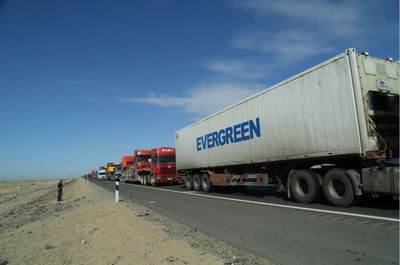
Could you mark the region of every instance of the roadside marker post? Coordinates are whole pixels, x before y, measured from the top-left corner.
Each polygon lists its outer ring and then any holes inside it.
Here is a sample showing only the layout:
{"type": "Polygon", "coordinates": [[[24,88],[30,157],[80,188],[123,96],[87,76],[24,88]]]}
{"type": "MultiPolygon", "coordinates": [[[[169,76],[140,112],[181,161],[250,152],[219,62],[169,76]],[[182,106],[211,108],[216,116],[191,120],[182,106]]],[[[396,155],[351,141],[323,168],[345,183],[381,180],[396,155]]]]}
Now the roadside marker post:
{"type": "Polygon", "coordinates": [[[119,202],[119,180],[120,182],[119,178],[116,178],[115,181],[116,186],[115,195],[115,202],[119,202]]]}

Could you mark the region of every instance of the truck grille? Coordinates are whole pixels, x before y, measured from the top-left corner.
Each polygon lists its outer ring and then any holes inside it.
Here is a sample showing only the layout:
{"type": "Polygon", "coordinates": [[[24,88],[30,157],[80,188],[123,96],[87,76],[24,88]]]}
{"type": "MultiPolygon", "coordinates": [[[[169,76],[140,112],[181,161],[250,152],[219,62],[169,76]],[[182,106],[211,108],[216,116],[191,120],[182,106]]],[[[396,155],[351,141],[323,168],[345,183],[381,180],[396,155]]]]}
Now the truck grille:
{"type": "Polygon", "coordinates": [[[176,168],[175,166],[171,166],[169,169],[168,166],[162,166],[160,169],[160,173],[163,174],[175,174],[176,172],[176,168]]]}

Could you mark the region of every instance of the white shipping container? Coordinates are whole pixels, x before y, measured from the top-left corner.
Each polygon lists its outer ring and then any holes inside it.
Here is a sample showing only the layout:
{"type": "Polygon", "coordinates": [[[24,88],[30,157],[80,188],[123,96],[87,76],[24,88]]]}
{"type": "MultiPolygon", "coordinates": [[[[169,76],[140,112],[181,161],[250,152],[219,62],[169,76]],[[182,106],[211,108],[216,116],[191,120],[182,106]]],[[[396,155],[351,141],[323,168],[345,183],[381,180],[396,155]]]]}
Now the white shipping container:
{"type": "MultiPolygon", "coordinates": [[[[368,71],[368,65],[362,67],[357,59],[354,49],[349,49],[344,53],[273,86],[201,120],[181,130],[176,133],[176,160],[177,170],[193,169],[288,160],[343,155],[365,156],[366,149],[375,144],[368,136],[366,119],[362,92],[359,84],[365,81],[365,74],[359,74],[360,67],[368,71]],[[236,134],[237,141],[233,141],[236,134]]],[[[388,81],[398,82],[398,74],[394,67],[394,79],[388,81]]]]}

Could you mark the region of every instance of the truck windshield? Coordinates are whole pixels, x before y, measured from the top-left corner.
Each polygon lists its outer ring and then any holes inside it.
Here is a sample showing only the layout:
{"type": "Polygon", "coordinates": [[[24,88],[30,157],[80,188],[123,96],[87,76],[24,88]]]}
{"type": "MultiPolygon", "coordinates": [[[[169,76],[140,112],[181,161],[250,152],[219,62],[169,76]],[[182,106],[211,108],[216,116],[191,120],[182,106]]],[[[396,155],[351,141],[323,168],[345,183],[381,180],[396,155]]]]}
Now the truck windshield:
{"type": "Polygon", "coordinates": [[[158,156],[157,159],[157,164],[175,164],[175,156],[158,156]]]}
{"type": "Polygon", "coordinates": [[[151,157],[151,155],[139,155],[141,156],[137,156],[137,162],[148,162],[148,161],[151,157]]]}
{"type": "Polygon", "coordinates": [[[368,93],[368,97],[371,110],[375,112],[379,112],[384,115],[385,114],[394,114],[398,117],[399,105],[399,94],[385,93],[374,91],[369,91],[368,93]]]}

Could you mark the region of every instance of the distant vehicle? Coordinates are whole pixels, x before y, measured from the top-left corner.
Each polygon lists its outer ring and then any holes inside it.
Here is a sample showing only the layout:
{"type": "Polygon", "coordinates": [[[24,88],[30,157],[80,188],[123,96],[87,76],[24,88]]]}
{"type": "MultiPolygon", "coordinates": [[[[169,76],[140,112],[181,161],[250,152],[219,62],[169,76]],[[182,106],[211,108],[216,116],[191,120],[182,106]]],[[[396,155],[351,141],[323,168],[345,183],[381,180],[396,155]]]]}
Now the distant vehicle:
{"type": "Polygon", "coordinates": [[[132,181],[133,181],[134,171],[133,167],[134,165],[134,156],[133,156],[126,155],[122,157],[122,163],[121,161],[122,166],[121,181],[128,183],[132,181]]]}
{"type": "Polygon", "coordinates": [[[124,156],[126,162],[122,162],[122,166],[126,165],[124,170],[122,173],[122,180],[128,183],[143,183],[146,176],[150,174],[150,164],[149,160],[151,156],[151,150],[135,150],[134,153],[133,158],[125,158],[128,156],[124,156]]]}
{"type": "Polygon", "coordinates": [[[93,169],[90,174],[90,178],[93,179],[97,178],[97,170],[93,169]]]}
{"type": "Polygon", "coordinates": [[[134,156],[131,156],[127,155],[122,157],[122,171],[124,171],[124,170],[128,169],[134,165],[134,156]]]}
{"type": "Polygon", "coordinates": [[[399,169],[398,164],[399,150],[399,62],[393,62],[392,58],[382,59],[370,56],[366,53],[357,54],[355,49],[347,49],[345,52],[222,110],[176,132],[176,156],[178,173],[185,178],[187,190],[209,192],[213,186],[243,187],[250,186],[275,186],[287,191],[288,197],[300,203],[311,203],[319,199],[321,192],[330,204],[343,207],[351,205],[357,196],[368,194],[374,197],[384,194],[399,198],[399,169]]]}
{"type": "Polygon", "coordinates": [[[97,179],[98,181],[103,180],[107,180],[107,174],[106,170],[102,169],[100,170],[98,170],[97,175],[97,179]]]}
{"type": "Polygon", "coordinates": [[[122,181],[126,183],[132,183],[134,179],[134,177],[135,171],[133,167],[131,167],[127,169],[122,172],[122,177],[121,181],[122,181]]]}
{"type": "Polygon", "coordinates": [[[113,180],[113,178],[115,170],[115,166],[114,162],[109,162],[111,163],[107,163],[106,174],[107,172],[106,179],[109,180],[113,180]]]}
{"type": "Polygon", "coordinates": [[[122,166],[123,165],[119,164],[115,166],[114,177],[113,175],[113,180],[119,179],[121,182],[122,172],[122,166]]]}
{"type": "MultiPolygon", "coordinates": [[[[173,183],[178,185],[179,179],[176,173],[175,156],[175,148],[165,147],[160,148],[156,148],[149,150],[135,150],[133,160],[133,165],[124,170],[122,174],[122,180],[128,183],[139,183],[143,185],[153,185],[173,183]]],[[[126,163],[122,163],[123,168],[126,163]]]]}

